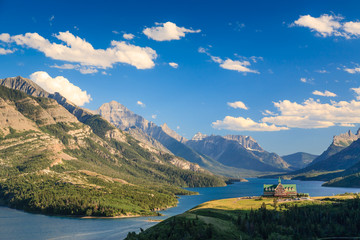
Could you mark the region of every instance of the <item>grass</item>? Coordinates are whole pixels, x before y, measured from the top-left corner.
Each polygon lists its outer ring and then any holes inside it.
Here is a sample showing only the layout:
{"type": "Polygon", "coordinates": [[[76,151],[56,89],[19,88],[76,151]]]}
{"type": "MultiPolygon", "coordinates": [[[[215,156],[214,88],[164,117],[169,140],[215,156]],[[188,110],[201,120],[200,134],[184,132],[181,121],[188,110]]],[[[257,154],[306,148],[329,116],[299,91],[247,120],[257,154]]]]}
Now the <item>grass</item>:
{"type": "MultiPolygon", "coordinates": [[[[358,211],[357,207],[358,195],[354,194],[343,194],[343,195],[320,197],[315,197],[308,200],[303,200],[278,202],[275,210],[274,205],[274,198],[235,198],[216,200],[203,203],[184,213],[170,218],[139,234],[131,233],[128,234],[127,240],[140,240],[155,239],[160,240],[185,239],[264,239],[260,232],[255,232],[249,223],[249,219],[255,220],[265,226],[259,226],[258,229],[265,231],[266,239],[302,239],[306,236],[312,236],[308,239],[316,239],[315,235],[338,234],[333,232],[326,233],[327,229],[314,225],[313,221],[317,224],[317,216],[322,215],[326,212],[331,211],[333,215],[338,213],[358,211]],[[306,224],[301,229],[302,232],[293,233],[296,235],[288,235],[292,230],[281,225],[281,224],[264,220],[268,218],[281,219],[281,215],[296,214],[299,212],[305,212],[309,219],[300,218],[305,223],[295,221],[294,224],[306,224]],[[308,227],[314,228],[310,234],[306,232],[308,227]],[[348,201],[355,201],[353,206],[348,201]],[[325,232],[316,233],[320,229],[325,232]],[[273,231],[272,227],[276,227],[276,230],[273,231]]],[[[342,225],[343,230],[337,230],[352,234],[357,231],[348,226],[342,225]]],[[[331,222],[331,228],[337,228],[337,223],[331,222]]],[[[322,223],[327,222],[325,217],[322,223]]],[[[356,226],[354,223],[352,227],[356,226]]]]}

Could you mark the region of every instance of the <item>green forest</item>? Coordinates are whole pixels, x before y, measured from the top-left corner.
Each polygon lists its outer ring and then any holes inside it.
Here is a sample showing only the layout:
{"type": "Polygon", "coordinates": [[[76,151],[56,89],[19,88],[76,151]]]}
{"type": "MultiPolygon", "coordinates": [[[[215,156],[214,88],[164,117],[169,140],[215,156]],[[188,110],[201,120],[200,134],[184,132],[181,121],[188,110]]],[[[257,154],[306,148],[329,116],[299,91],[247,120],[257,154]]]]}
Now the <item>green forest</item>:
{"type": "Polygon", "coordinates": [[[358,195],[354,198],[347,199],[335,198],[325,198],[320,200],[288,203],[280,203],[275,202],[269,206],[263,202],[260,208],[255,210],[230,210],[208,209],[200,209],[188,212],[168,219],[151,228],[136,234],[133,232],[128,234],[126,240],[169,240],[182,239],[186,240],[205,239],[269,239],[273,240],[302,239],[317,239],[333,237],[335,239],[356,237],[360,237],[360,200],[358,195]]]}

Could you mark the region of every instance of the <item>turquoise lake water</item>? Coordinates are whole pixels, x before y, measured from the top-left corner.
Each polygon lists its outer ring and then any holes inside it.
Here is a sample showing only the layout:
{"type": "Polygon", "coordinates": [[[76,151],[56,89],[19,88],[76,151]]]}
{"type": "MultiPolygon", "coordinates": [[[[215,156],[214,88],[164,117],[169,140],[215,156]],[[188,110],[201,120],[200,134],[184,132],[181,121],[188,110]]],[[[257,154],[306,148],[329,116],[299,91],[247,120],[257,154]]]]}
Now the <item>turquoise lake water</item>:
{"type": "MultiPolygon", "coordinates": [[[[67,240],[71,239],[90,240],[100,239],[109,240],[119,240],[125,238],[129,231],[139,232],[140,228],[145,229],[150,227],[156,224],[156,222],[149,222],[148,219],[158,220],[182,213],[204,202],[217,199],[230,198],[245,196],[257,196],[262,194],[262,184],[273,184],[277,183],[277,179],[248,179],[250,182],[236,183],[225,187],[205,188],[188,188],[191,190],[199,192],[199,195],[187,196],[180,197],[178,206],[161,212],[165,216],[155,217],[149,217],[118,219],[80,219],[76,218],[47,216],[27,213],[5,207],[0,207],[0,239],[35,240],[46,239],[67,240]]],[[[321,187],[322,182],[315,181],[282,180],[283,184],[296,183],[298,192],[308,193],[312,196],[324,196],[349,192],[360,192],[360,188],[337,188],[321,187]]]]}

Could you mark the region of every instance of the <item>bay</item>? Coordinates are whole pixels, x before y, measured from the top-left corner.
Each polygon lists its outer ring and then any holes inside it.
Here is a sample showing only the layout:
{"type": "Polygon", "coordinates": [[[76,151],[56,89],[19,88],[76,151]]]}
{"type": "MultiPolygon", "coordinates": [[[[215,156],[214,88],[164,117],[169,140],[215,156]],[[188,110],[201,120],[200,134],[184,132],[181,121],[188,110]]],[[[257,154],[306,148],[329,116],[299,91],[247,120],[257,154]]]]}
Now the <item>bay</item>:
{"type": "MultiPolygon", "coordinates": [[[[160,212],[165,216],[116,219],[84,219],[67,217],[51,216],[47,216],[39,214],[33,214],[5,207],[0,207],[0,239],[37,240],[40,239],[65,240],[73,239],[86,240],[104,239],[105,240],[117,240],[124,239],[129,231],[139,232],[141,227],[144,230],[158,223],[149,221],[150,220],[162,220],[167,218],[184,212],[204,202],[217,199],[241,197],[244,196],[258,196],[262,194],[262,188],[263,184],[276,184],[278,179],[261,179],[253,178],[246,182],[237,182],[225,187],[203,188],[186,188],[189,190],[199,192],[199,195],[185,196],[180,197],[178,206],[160,212]]],[[[298,192],[308,193],[312,196],[329,196],[348,192],[360,192],[360,188],[343,188],[321,187],[322,182],[316,181],[281,180],[285,184],[297,184],[298,192]]]]}

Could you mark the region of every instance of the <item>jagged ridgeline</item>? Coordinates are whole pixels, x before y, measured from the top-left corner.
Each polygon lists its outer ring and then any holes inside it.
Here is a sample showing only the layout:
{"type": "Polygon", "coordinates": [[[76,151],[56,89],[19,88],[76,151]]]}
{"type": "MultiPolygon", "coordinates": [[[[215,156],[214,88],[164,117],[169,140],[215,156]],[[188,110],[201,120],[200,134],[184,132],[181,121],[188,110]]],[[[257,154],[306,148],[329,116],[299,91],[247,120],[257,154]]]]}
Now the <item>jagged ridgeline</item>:
{"type": "Polygon", "coordinates": [[[0,85],[0,198],[1,202],[11,207],[48,214],[103,216],[136,215],[155,215],[157,210],[176,205],[177,201],[176,194],[192,194],[180,187],[225,186],[224,180],[200,168],[193,168],[183,169],[179,167],[179,161],[188,167],[190,163],[171,154],[144,148],[134,139],[109,123],[98,115],[82,112],[72,106],[73,112],[59,104],[59,101],[51,98],[33,96],[0,85]]]}

